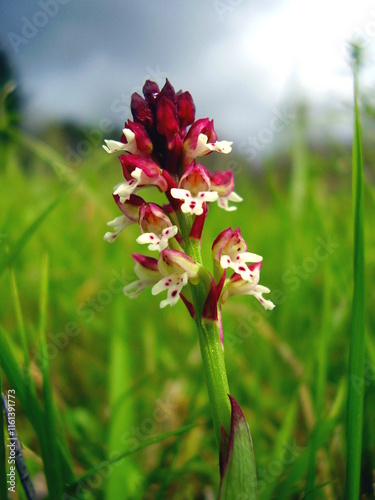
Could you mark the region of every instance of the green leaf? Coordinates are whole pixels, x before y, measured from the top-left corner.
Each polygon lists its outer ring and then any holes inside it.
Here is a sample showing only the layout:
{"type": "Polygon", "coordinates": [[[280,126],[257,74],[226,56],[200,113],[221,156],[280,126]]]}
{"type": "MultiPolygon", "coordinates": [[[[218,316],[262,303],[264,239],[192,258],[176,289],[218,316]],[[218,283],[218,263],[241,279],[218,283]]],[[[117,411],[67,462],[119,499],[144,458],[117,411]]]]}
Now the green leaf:
{"type": "Polygon", "coordinates": [[[251,438],[248,426],[246,420],[240,407],[234,398],[229,395],[232,410],[231,417],[231,428],[226,453],[225,461],[222,467],[222,476],[219,495],[219,500],[236,500],[234,499],[249,500],[256,499],[257,495],[256,467],[251,438]]]}

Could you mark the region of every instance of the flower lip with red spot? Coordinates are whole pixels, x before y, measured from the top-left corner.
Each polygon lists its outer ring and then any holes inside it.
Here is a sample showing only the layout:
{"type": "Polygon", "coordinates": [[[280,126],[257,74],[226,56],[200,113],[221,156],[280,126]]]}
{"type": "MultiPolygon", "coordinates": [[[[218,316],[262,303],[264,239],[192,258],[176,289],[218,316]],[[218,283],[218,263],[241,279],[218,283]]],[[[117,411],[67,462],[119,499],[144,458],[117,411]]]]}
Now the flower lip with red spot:
{"type": "Polygon", "coordinates": [[[148,248],[151,250],[163,251],[168,245],[169,239],[173,237],[178,233],[178,227],[173,225],[168,217],[158,205],[151,203],[142,206],[139,212],[139,223],[142,233],[137,239],[137,243],[144,244],[149,244],[148,248]]]}
{"type": "Polygon", "coordinates": [[[263,258],[256,254],[248,252],[246,243],[241,235],[240,228],[233,231],[231,227],[219,234],[219,235],[215,240],[212,247],[212,253],[214,260],[220,263],[221,269],[232,268],[237,273],[246,281],[250,281],[253,277],[253,273],[250,268],[246,265],[246,262],[251,262],[256,263],[261,262],[263,258]]]}
{"type": "Polygon", "coordinates": [[[197,157],[207,155],[214,151],[217,151],[226,154],[231,151],[232,142],[224,141],[217,141],[217,136],[213,124],[213,120],[210,121],[207,117],[203,119],[200,119],[194,122],[186,136],[184,143],[183,159],[184,165],[188,165],[197,157]]]}
{"type": "Polygon", "coordinates": [[[119,158],[122,165],[124,178],[128,181],[135,179],[138,181],[137,187],[142,187],[148,185],[155,185],[160,191],[165,192],[168,188],[168,183],[163,174],[163,171],[152,159],[133,155],[120,155],[119,158]],[[140,171],[140,175],[135,175],[136,168],[140,171]]]}
{"type": "Polygon", "coordinates": [[[221,303],[224,304],[229,297],[237,295],[253,295],[261,304],[266,310],[272,310],[275,306],[271,301],[264,298],[262,293],[270,293],[270,289],[259,284],[260,276],[260,270],[262,266],[263,265],[259,262],[248,267],[252,274],[252,280],[244,280],[241,275],[236,273],[232,275],[230,279],[226,281],[221,297],[221,303]]]}
{"type": "Polygon", "coordinates": [[[154,285],[152,289],[152,294],[155,295],[163,291],[167,290],[167,298],[160,303],[161,309],[167,305],[174,306],[179,299],[182,288],[190,281],[195,285],[199,280],[198,272],[199,270],[199,265],[190,257],[180,251],[170,249],[166,249],[160,253],[158,264],[158,268],[163,278],[154,285]]]}
{"type": "Polygon", "coordinates": [[[171,189],[171,194],[173,198],[183,200],[184,202],[181,206],[182,212],[200,215],[204,212],[203,203],[215,201],[218,199],[218,193],[210,191],[211,185],[208,170],[203,167],[200,163],[196,164],[194,162],[187,167],[179,183],[179,188],[171,189]]]}

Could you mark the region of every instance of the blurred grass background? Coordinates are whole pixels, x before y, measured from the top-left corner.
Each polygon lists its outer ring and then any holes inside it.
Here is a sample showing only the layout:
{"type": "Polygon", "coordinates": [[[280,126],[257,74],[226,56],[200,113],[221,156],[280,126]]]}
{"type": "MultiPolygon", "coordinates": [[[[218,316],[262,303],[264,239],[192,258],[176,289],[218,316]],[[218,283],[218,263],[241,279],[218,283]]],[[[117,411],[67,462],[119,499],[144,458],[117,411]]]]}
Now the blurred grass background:
{"type": "MultiPolygon", "coordinates": [[[[122,287],[135,279],[130,253],[143,250],[136,244],[137,226],[129,227],[112,246],[103,240],[107,222],[120,214],[111,196],[112,186],[121,181],[120,162],[103,151],[91,127],[91,140],[76,127],[53,123],[37,136],[25,132],[18,124],[19,110],[4,80],[2,84],[0,153],[1,199],[0,224],[1,297],[0,306],[2,347],[6,343],[23,375],[28,351],[31,382],[25,389],[25,403],[17,402],[17,427],[30,475],[41,498],[46,490],[43,474],[41,434],[48,440],[56,427],[57,446],[64,450],[68,466],[77,478],[96,465],[99,470],[67,491],[65,498],[214,498],[219,476],[214,439],[195,326],[182,304],[160,311],[159,302],[147,289],[133,302],[122,295],[122,287]],[[151,437],[182,428],[189,423],[196,426],[138,451],[151,437]],[[47,423],[37,430],[29,424],[38,399],[47,423]],[[111,465],[107,460],[126,450],[131,455],[111,465]],[[45,388],[49,373],[51,389],[45,388]],[[41,303],[41,286],[46,297],[41,303]]],[[[225,213],[213,205],[205,226],[202,243],[206,266],[211,267],[210,247],[217,234],[225,228],[239,226],[250,250],[264,256],[260,283],[272,289],[271,300],[278,306],[271,312],[264,312],[251,297],[236,297],[225,304],[223,316],[226,360],[231,393],[240,403],[250,425],[257,462],[260,498],[343,498],[346,456],[345,442],[347,374],[353,278],[351,143],[340,138],[312,141],[308,105],[295,106],[295,118],[287,131],[287,146],[263,156],[263,169],[251,170],[243,156],[209,156],[202,162],[213,169],[233,168],[237,193],[244,199],[235,213],[225,213]]],[[[366,356],[363,379],[352,382],[365,389],[361,490],[364,499],[374,495],[375,447],[374,417],[375,409],[374,269],[374,120],[375,112],[365,95],[361,107],[364,145],[366,265],[366,356]]],[[[13,380],[3,360],[2,385],[5,394],[13,380]]],[[[17,497],[26,498],[17,483],[17,497]]],[[[118,139],[119,131],[106,137],[118,139]]]]}

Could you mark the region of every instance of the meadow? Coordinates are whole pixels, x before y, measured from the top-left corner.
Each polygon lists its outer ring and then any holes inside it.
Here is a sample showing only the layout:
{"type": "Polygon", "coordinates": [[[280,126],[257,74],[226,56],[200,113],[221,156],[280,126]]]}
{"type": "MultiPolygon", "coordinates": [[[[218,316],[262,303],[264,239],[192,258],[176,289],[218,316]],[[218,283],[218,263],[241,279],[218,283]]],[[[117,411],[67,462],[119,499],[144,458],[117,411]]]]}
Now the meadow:
{"type": "MultiPolygon", "coordinates": [[[[135,301],[125,297],[121,288],[135,279],[130,252],[137,251],[137,226],[128,227],[112,245],[103,240],[107,222],[118,215],[110,190],[121,180],[121,168],[115,156],[107,155],[98,144],[91,143],[91,150],[67,161],[67,140],[63,128],[56,127],[41,139],[12,123],[3,101],[1,110],[0,315],[1,388],[4,395],[15,390],[16,426],[28,472],[40,497],[61,498],[113,499],[216,498],[219,476],[213,429],[195,325],[180,300],[176,307],[159,310],[159,300],[146,289],[135,301]]],[[[289,145],[264,157],[261,170],[252,170],[245,158],[235,153],[228,157],[211,155],[202,162],[214,169],[233,168],[237,193],[244,199],[233,216],[212,205],[202,240],[204,262],[210,263],[211,244],[218,233],[229,226],[241,228],[250,250],[263,255],[262,282],[272,290],[270,297],[277,307],[265,312],[251,296],[229,299],[223,312],[225,355],[231,392],[240,403],[251,429],[258,475],[259,499],[344,499],[348,450],[348,387],[359,396],[364,389],[364,405],[361,454],[361,498],[371,498],[374,493],[375,449],[375,400],[374,275],[374,174],[373,109],[361,104],[364,177],[364,228],[366,245],[365,346],[363,377],[347,375],[352,320],[354,231],[353,220],[352,144],[337,137],[318,142],[309,138],[309,114],[296,109],[296,118],[288,130],[289,145]]],[[[27,498],[17,475],[14,495],[6,488],[7,431],[3,420],[0,453],[1,498],[27,498]]],[[[77,152],[77,142],[69,145],[77,152]]]]}

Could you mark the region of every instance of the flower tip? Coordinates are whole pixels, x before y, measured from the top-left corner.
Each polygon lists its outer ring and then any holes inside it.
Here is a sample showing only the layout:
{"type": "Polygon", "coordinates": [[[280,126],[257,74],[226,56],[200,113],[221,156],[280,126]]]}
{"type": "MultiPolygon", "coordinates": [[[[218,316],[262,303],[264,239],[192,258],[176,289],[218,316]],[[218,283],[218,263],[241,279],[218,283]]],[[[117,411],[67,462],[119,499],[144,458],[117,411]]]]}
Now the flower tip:
{"type": "MultiPolygon", "coordinates": [[[[102,145],[102,147],[107,153],[111,153],[110,149],[107,147],[107,145],[102,145]]],[[[107,144],[107,140],[105,140],[106,144],[107,144]]]]}
{"type": "Polygon", "coordinates": [[[263,299],[264,300],[260,300],[260,303],[263,305],[264,309],[269,310],[273,310],[275,308],[275,304],[272,301],[263,299]]]}
{"type": "Polygon", "coordinates": [[[104,235],[103,239],[109,243],[113,243],[117,237],[117,234],[115,233],[110,232],[106,232],[104,235]]]}
{"type": "Polygon", "coordinates": [[[223,140],[225,141],[220,141],[217,143],[220,149],[218,149],[218,151],[224,154],[228,154],[232,151],[232,147],[233,141],[227,141],[223,140]]]}

